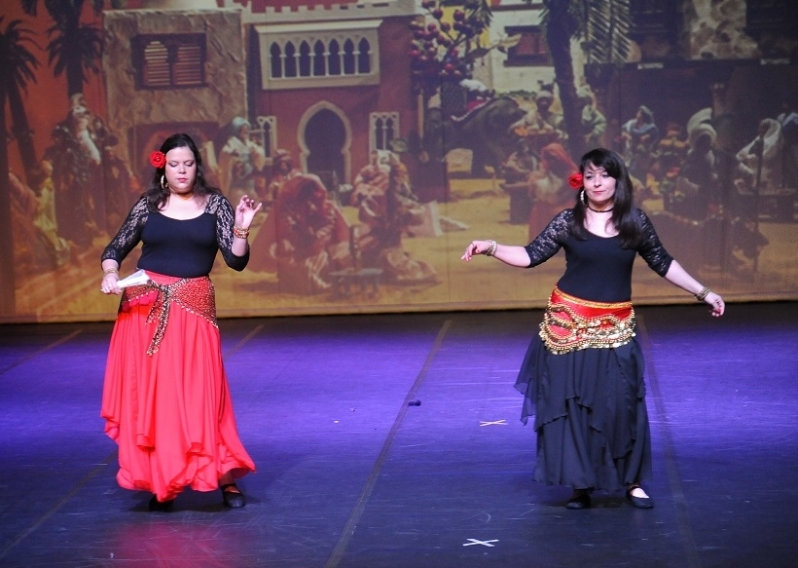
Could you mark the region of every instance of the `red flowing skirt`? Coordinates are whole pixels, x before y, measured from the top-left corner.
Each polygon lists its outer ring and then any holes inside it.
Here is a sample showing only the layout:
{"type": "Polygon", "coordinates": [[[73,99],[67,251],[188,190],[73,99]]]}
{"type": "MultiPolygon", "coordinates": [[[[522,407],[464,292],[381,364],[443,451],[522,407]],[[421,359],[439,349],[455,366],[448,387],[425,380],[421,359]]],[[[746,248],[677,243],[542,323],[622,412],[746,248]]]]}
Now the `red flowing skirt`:
{"type": "MultiPolygon", "coordinates": [[[[239,438],[222,358],[219,330],[212,322],[173,303],[169,306],[168,322],[158,350],[152,355],[147,354],[158,325],[158,317],[148,323],[148,315],[158,295],[156,291],[132,299],[125,289],[111,340],[104,382],[101,415],[106,421],[105,432],[119,445],[119,467],[116,480],[124,488],[151,492],[161,501],[172,499],[186,487],[201,491],[211,491],[218,488],[220,477],[229,472],[237,478],[256,469],[239,438]]],[[[147,273],[158,284],[173,284],[178,278],[147,273]]]]}

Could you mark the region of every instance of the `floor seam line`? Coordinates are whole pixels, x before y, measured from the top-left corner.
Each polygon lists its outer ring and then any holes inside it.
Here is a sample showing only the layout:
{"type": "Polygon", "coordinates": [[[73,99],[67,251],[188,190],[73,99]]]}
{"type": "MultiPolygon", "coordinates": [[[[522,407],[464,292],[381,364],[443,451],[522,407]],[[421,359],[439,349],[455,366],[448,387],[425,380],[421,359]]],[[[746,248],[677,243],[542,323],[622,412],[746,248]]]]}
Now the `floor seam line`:
{"type": "Polygon", "coordinates": [[[378,477],[387,458],[399,429],[409,408],[409,403],[415,400],[417,392],[426,377],[429,367],[440,349],[443,339],[451,326],[452,320],[448,319],[443,324],[414,383],[409,390],[397,415],[363,489],[353,509],[338,541],[324,568],[334,568],[338,566],[353,535],[362,514],[374,488],[378,477]]]}
{"type": "Polygon", "coordinates": [[[664,445],[663,454],[669,484],[676,510],[678,529],[681,535],[687,562],[688,568],[701,568],[701,564],[694,538],[688,507],[681,483],[670,425],[661,393],[658,377],[653,364],[653,355],[650,344],[649,336],[644,323],[642,315],[638,315],[637,320],[638,334],[644,353],[646,364],[646,372],[653,395],[654,406],[661,428],[664,445]]]}
{"type": "Polygon", "coordinates": [[[104,468],[110,464],[118,456],[118,451],[114,450],[102,463],[98,465],[78,482],[73,488],[31,526],[20,534],[0,552],[0,560],[11,550],[36,530],[59,510],[69,501],[93,478],[104,468]]]}

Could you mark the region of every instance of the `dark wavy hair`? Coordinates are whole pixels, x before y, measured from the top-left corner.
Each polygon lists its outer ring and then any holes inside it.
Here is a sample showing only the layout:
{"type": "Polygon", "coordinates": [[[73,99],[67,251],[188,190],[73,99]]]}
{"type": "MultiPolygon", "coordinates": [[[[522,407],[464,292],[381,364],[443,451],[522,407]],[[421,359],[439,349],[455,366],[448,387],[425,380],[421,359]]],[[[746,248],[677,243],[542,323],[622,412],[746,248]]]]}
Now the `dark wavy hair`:
{"type": "MultiPolygon", "coordinates": [[[[598,168],[602,168],[612,177],[616,180],[616,186],[611,221],[618,231],[622,247],[631,248],[637,245],[641,236],[641,231],[638,220],[634,212],[633,186],[625,163],[622,157],[615,152],[604,148],[596,148],[586,153],[580,160],[579,171],[584,175],[585,168],[590,164],[598,168]]],[[[581,239],[587,238],[587,231],[585,225],[587,206],[582,198],[584,189],[578,191],[574,208],[572,231],[581,239]]]]}
{"type": "MultiPolygon", "coordinates": [[[[194,184],[195,195],[202,196],[222,192],[217,188],[209,185],[205,179],[202,158],[198,148],[193,140],[187,133],[177,133],[168,137],[162,144],[159,150],[165,154],[174,148],[183,147],[189,148],[194,156],[196,164],[196,176],[194,184]]],[[[165,173],[165,166],[156,168],[149,186],[145,193],[147,199],[148,207],[151,211],[157,211],[164,205],[170,193],[168,189],[164,189],[161,184],[161,180],[165,173]]]]}

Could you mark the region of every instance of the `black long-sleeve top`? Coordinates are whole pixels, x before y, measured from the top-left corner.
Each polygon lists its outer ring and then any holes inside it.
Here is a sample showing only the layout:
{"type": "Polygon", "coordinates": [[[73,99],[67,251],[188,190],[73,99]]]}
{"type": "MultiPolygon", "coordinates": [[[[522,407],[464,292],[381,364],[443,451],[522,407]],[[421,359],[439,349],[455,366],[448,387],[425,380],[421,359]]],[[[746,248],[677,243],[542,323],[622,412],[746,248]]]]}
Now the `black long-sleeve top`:
{"type": "Polygon", "coordinates": [[[232,229],[235,219],[234,211],[228,199],[220,194],[210,194],[203,213],[197,217],[184,220],[174,219],[148,209],[146,198],[142,197],[133,207],[122,226],[103,252],[101,260],[114,259],[119,265],[138,243],[142,241],[142,252],[137,268],[175,277],[190,278],[208,275],[212,269],[216,254],[220,250],[227,265],[234,270],[243,271],[249,260],[249,248],[244,256],[236,256],[232,251],[233,238],[232,229]]]}
{"type": "Polygon", "coordinates": [[[631,297],[631,277],[635,257],[638,252],[651,269],[661,276],[666,274],[673,260],[661,243],[649,218],[641,209],[637,208],[633,211],[637,217],[641,232],[641,237],[637,246],[633,248],[622,248],[619,237],[601,237],[588,232],[586,238],[582,239],[573,234],[570,227],[573,219],[573,210],[569,209],[558,213],[541,234],[525,247],[530,258],[529,268],[543,263],[563,248],[566,256],[566,270],[556,286],[563,292],[585,300],[610,303],[630,301],[631,297]]]}

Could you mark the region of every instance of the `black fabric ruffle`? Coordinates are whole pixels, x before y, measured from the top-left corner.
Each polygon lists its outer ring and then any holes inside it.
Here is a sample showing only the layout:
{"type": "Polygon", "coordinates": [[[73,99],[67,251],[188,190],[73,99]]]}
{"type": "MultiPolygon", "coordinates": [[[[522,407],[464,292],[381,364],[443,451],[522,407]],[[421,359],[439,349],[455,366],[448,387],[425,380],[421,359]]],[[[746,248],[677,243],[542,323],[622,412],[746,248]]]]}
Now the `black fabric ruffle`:
{"type": "Polygon", "coordinates": [[[534,426],[538,436],[535,480],[546,484],[612,490],[649,479],[651,474],[651,450],[649,424],[645,400],[644,361],[641,349],[635,339],[618,348],[592,348],[556,355],[547,350],[541,339],[536,335],[529,346],[515,386],[524,395],[522,420],[525,424],[534,415],[534,426]]]}

